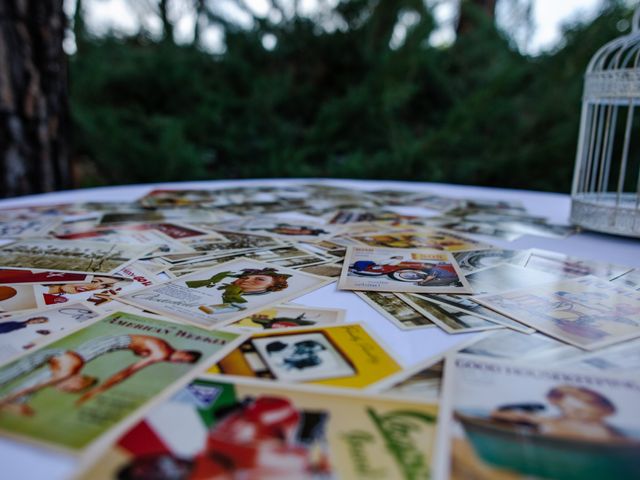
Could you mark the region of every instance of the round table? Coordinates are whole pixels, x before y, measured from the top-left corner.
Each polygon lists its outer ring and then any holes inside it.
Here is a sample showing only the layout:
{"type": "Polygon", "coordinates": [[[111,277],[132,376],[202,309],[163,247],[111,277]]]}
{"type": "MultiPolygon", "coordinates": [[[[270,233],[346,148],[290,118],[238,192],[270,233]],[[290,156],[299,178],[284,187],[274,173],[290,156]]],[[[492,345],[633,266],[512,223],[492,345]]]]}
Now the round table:
{"type": "MultiPolygon", "coordinates": [[[[362,190],[393,189],[426,192],[450,197],[521,201],[531,215],[544,216],[554,223],[567,224],[569,216],[570,196],[562,194],[426,183],[390,181],[367,181],[316,179],[275,179],[269,180],[214,181],[121,186],[73,190],[1,200],[0,208],[78,202],[119,202],[134,201],[153,189],[212,189],[256,185],[287,185],[303,183],[322,183],[362,190]]],[[[346,321],[363,321],[372,330],[403,366],[409,367],[421,361],[437,355],[461,342],[469,341],[474,334],[449,335],[436,329],[401,331],[351,292],[338,291],[335,282],[299,298],[294,302],[312,306],[329,306],[347,309],[346,321]]],[[[488,241],[500,247],[515,249],[541,248],[584,258],[640,268],[640,240],[587,232],[582,232],[564,239],[532,236],[523,236],[512,242],[474,235],[478,239],[488,241]]],[[[70,477],[76,465],[76,459],[50,450],[0,438],[0,463],[3,467],[3,478],[18,479],[56,479],[70,477]]],[[[406,214],[421,212],[407,208],[406,214]]]]}

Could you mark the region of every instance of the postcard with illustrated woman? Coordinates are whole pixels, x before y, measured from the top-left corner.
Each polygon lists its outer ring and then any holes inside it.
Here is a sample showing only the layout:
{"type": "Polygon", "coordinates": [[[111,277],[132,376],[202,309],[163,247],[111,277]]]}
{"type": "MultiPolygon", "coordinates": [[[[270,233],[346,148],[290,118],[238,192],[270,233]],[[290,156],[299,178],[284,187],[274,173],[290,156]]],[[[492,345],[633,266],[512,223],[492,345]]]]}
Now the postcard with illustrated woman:
{"type": "Polygon", "coordinates": [[[310,307],[299,305],[288,304],[286,305],[277,305],[253,314],[226,326],[225,329],[235,329],[246,332],[256,332],[286,328],[310,326],[317,326],[338,323],[344,320],[346,311],[342,309],[332,308],[310,307]]]}
{"type": "Polygon", "coordinates": [[[338,287],[345,290],[355,290],[393,292],[439,293],[472,293],[471,288],[450,253],[432,250],[375,248],[352,246],[348,247],[338,287]]]}
{"type": "Polygon", "coordinates": [[[559,340],[586,350],[594,350],[640,336],[640,293],[595,277],[590,276],[545,284],[493,294],[475,296],[473,300],[559,340]]]}
{"type": "Polygon", "coordinates": [[[640,418],[637,407],[640,400],[640,383],[637,377],[626,377],[541,367],[536,365],[457,354],[446,359],[444,381],[434,469],[434,480],[460,480],[472,478],[478,480],[548,478],[568,480],[600,480],[606,478],[640,478],[640,418]]]}
{"type": "Polygon", "coordinates": [[[34,239],[32,240],[23,240],[4,246],[0,247],[0,265],[7,267],[31,269],[58,270],[62,271],[113,274],[135,260],[144,256],[154,250],[155,246],[143,245],[134,245],[86,241],[70,241],[51,239],[34,239]]]}
{"type": "Polygon", "coordinates": [[[216,376],[201,376],[172,396],[149,410],[143,418],[119,438],[78,477],[85,480],[170,478],[175,479],[324,479],[420,479],[429,477],[437,420],[437,405],[409,400],[405,400],[289,385],[285,386],[245,379],[236,379],[231,383],[228,378],[216,376]]]}
{"type": "Polygon", "coordinates": [[[314,327],[292,328],[255,334],[236,349],[223,358],[207,372],[208,373],[268,379],[291,383],[302,383],[334,387],[364,389],[386,377],[403,370],[380,342],[360,324],[345,324],[314,327]]]}
{"type": "Polygon", "coordinates": [[[0,365],[12,359],[27,353],[39,343],[47,339],[56,337],[60,332],[78,327],[89,320],[96,318],[103,314],[83,303],[75,303],[65,306],[43,310],[37,310],[24,313],[0,316],[0,365]]]}
{"type": "Polygon", "coordinates": [[[141,308],[173,318],[193,323],[206,328],[213,328],[228,324],[263,310],[268,306],[283,303],[330,283],[326,278],[300,272],[290,269],[243,258],[239,258],[210,268],[197,271],[191,274],[140,290],[134,293],[118,296],[117,299],[141,308]]]}
{"type": "Polygon", "coordinates": [[[206,331],[198,328],[134,314],[118,312],[91,323],[86,327],[45,345],[40,346],[32,352],[0,368],[0,432],[61,448],[73,452],[78,452],[125,419],[191,370],[217,353],[223,355],[243,338],[232,332],[206,331]]]}

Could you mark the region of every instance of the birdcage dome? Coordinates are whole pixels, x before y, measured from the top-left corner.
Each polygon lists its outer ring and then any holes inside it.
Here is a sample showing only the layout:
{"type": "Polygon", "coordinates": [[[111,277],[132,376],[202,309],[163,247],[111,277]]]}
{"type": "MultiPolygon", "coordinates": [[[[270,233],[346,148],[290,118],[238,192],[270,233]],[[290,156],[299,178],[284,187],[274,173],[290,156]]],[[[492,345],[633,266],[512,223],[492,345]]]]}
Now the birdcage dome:
{"type": "Polygon", "coordinates": [[[634,14],[631,33],[611,41],[598,50],[589,63],[585,74],[583,100],[579,135],[572,189],[572,205],[571,220],[576,225],[602,232],[640,237],[640,112],[637,107],[640,102],[640,7],[634,14]]]}

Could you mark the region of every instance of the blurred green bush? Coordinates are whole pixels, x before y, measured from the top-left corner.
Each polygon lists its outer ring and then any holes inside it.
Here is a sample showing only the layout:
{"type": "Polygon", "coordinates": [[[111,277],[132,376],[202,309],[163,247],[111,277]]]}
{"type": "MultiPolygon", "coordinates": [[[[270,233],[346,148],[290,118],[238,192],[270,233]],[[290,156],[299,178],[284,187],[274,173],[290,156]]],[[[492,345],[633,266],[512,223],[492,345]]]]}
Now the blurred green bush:
{"type": "Polygon", "coordinates": [[[278,41],[273,50],[263,48],[264,25],[246,29],[227,26],[225,33],[226,52],[214,55],[198,49],[140,35],[124,38],[114,36],[77,38],[78,51],[71,59],[71,97],[74,126],[74,159],[81,164],[83,185],[252,177],[341,177],[445,182],[568,192],[575,155],[584,69],[596,49],[621,33],[615,26],[629,12],[615,4],[590,24],[575,26],[565,32],[565,45],[553,53],[531,58],[520,54],[490,21],[480,21],[448,48],[434,48],[426,42],[435,25],[423,1],[382,2],[367,16],[362,15],[366,0],[339,3],[338,12],[347,28],[329,33],[307,19],[298,17],[268,26],[278,41]],[[419,21],[409,29],[401,48],[391,49],[389,44],[397,15],[407,6],[419,11],[419,21]]]}

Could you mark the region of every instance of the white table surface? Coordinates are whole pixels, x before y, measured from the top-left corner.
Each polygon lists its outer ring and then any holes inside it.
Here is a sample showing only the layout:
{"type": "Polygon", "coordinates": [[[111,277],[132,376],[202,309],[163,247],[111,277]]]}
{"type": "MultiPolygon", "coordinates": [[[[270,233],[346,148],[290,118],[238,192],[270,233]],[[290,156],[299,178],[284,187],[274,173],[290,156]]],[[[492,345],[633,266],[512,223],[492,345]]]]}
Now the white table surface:
{"type": "MultiPolygon", "coordinates": [[[[257,180],[190,182],[108,187],[67,191],[9,199],[0,201],[0,208],[20,206],[92,201],[133,201],[153,189],[159,188],[192,189],[208,189],[255,185],[282,185],[300,183],[320,182],[357,189],[370,190],[387,188],[427,192],[452,197],[522,201],[531,214],[547,217],[551,222],[566,224],[569,218],[570,200],[568,195],[549,193],[440,184],[390,181],[316,180],[309,179],[293,180],[279,180],[257,180]]],[[[294,302],[312,306],[329,306],[347,309],[347,321],[363,321],[378,336],[402,365],[408,367],[444,351],[458,343],[470,339],[473,334],[459,335],[449,335],[436,329],[420,330],[405,332],[398,329],[351,292],[338,291],[334,283],[299,298],[294,302]]],[[[625,265],[640,268],[640,240],[587,232],[583,232],[564,239],[540,237],[527,235],[511,242],[495,239],[491,237],[473,236],[503,247],[515,249],[540,248],[569,254],[573,256],[625,265]]],[[[2,470],[0,477],[13,480],[40,479],[51,480],[70,477],[77,460],[39,447],[17,443],[11,440],[0,438],[0,463],[2,470]]]]}

